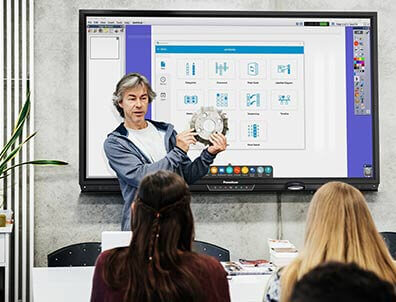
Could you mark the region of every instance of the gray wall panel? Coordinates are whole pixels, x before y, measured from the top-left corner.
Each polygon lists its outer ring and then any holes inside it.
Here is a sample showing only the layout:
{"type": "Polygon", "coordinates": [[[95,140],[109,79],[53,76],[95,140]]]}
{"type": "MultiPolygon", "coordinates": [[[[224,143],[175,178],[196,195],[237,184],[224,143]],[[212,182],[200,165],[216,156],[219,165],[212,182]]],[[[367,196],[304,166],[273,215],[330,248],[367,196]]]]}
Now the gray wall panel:
{"type": "MultiPolygon", "coordinates": [[[[46,254],[56,249],[69,244],[86,241],[99,241],[102,230],[119,230],[119,224],[122,201],[120,196],[97,194],[81,195],[78,184],[78,9],[177,9],[254,10],[379,10],[380,117],[381,165],[381,186],[379,192],[367,194],[369,205],[380,230],[395,230],[396,209],[395,202],[395,169],[392,164],[395,160],[395,119],[396,106],[394,100],[396,86],[393,82],[394,68],[390,59],[396,55],[394,47],[396,41],[392,29],[396,8],[392,1],[339,1],[208,1],[97,1],[35,0],[35,100],[36,130],[40,131],[35,141],[36,158],[56,158],[68,161],[70,165],[66,167],[48,168],[36,168],[35,245],[35,266],[46,266],[46,254]]],[[[283,237],[291,240],[300,248],[302,244],[305,219],[311,194],[282,194],[282,224],[277,224],[277,207],[275,194],[235,195],[206,195],[194,196],[192,206],[196,222],[196,239],[209,241],[230,249],[232,258],[247,257],[251,258],[268,257],[266,241],[267,237],[276,237],[279,230],[283,231],[283,237]]]]}

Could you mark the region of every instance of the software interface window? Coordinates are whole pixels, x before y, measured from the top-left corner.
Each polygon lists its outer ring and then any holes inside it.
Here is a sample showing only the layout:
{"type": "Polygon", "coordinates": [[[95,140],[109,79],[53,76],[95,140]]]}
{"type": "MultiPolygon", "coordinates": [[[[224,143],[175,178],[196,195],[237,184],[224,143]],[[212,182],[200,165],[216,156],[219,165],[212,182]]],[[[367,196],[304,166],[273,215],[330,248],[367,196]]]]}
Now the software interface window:
{"type": "MultiPolygon", "coordinates": [[[[192,115],[202,106],[212,106],[225,113],[229,121],[229,130],[227,137],[229,143],[228,150],[287,149],[304,149],[305,145],[304,120],[304,88],[303,65],[304,47],[302,42],[267,42],[251,41],[241,42],[243,36],[234,35],[235,41],[222,40],[224,35],[212,35],[213,41],[207,39],[198,43],[194,41],[155,41],[155,88],[160,96],[159,101],[153,105],[153,114],[160,119],[173,121],[176,129],[181,131],[189,128],[192,115]]],[[[202,27],[201,32],[211,30],[202,27]]],[[[221,31],[226,29],[216,28],[221,31]]]]}
{"type": "MultiPolygon", "coordinates": [[[[111,104],[111,96],[116,83],[125,73],[137,71],[148,77],[157,95],[146,117],[172,123],[178,132],[189,128],[191,117],[202,106],[211,106],[227,114],[229,130],[227,134],[228,150],[217,156],[214,166],[221,167],[233,166],[266,167],[267,174],[276,177],[371,177],[372,155],[360,153],[361,148],[370,149],[371,120],[370,69],[369,20],[346,20],[342,19],[311,22],[310,27],[303,19],[269,18],[252,18],[248,20],[237,18],[218,19],[202,18],[171,18],[93,17],[87,19],[87,37],[88,163],[88,176],[105,177],[113,174],[107,165],[102,149],[102,145],[106,135],[114,129],[120,121],[111,104]],[[369,131],[362,138],[361,127],[369,131]]],[[[190,150],[189,155],[192,159],[199,155],[203,146],[198,144],[190,150]]]]}

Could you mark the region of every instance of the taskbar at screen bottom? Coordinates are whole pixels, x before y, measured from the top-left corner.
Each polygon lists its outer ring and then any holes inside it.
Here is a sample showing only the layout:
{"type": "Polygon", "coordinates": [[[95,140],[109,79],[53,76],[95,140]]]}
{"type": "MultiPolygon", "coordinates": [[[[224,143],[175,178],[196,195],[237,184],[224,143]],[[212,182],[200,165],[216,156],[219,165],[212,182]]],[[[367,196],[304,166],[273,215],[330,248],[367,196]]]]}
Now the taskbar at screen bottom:
{"type": "Polygon", "coordinates": [[[242,165],[235,165],[228,164],[230,165],[214,165],[209,167],[207,175],[205,175],[205,178],[226,177],[251,178],[249,177],[255,178],[259,177],[268,178],[273,178],[273,167],[269,165],[256,165],[252,166],[242,165]]]}

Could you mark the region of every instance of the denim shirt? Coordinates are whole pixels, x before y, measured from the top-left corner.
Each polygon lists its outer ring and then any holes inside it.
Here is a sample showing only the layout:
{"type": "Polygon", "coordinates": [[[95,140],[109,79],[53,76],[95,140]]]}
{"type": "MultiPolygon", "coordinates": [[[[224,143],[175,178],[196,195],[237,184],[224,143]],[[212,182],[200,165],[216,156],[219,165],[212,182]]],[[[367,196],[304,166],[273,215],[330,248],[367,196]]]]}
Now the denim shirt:
{"type": "Polygon", "coordinates": [[[150,121],[158,130],[165,131],[164,142],[153,142],[153,144],[159,144],[164,143],[167,153],[165,157],[158,161],[154,162],[150,161],[144,153],[134,144],[128,138],[128,132],[122,122],[114,131],[109,134],[104,143],[104,150],[109,162],[110,167],[114,170],[118,178],[124,202],[122,213],[121,229],[124,231],[130,230],[131,215],[130,208],[135,196],[136,191],[142,178],[149,173],[153,173],[159,170],[170,170],[182,176],[188,184],[192,184],[203,176],[207,174],[209,167],[213,162],[215,155],[210,154],[206,149],[202,151],[201,155],[192,162],[185,152],[176,146],[176,132],[173,125],[161,122],[150,121]]]}

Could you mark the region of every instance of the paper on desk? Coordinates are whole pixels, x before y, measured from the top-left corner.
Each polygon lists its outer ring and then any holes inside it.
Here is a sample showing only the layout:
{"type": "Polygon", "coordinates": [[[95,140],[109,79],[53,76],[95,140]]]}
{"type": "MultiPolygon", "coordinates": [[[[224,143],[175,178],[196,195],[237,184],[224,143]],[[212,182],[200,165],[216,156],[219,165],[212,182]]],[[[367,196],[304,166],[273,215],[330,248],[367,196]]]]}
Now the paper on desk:
{"type": "Polygon", "coordinates": [[[227,262],[221,262],[228,275],[232,276],[241,275],[259,275],[272,274],[275,268],[272,264],[256,266],[246,265],[241,264],[240,262],[234,261],[231,261],[227,262]]]}

